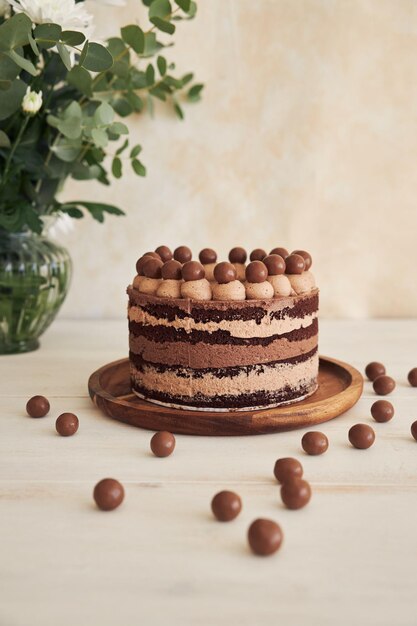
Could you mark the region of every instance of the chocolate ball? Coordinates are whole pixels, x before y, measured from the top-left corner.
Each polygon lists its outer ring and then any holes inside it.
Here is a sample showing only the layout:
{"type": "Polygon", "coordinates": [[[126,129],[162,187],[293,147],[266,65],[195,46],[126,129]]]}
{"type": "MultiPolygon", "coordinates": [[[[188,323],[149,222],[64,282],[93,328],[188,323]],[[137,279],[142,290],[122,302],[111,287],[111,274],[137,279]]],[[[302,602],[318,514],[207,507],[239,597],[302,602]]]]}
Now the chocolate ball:
{"type": "Polygon", "coordinates": [[[317,431],[311,431],[304,434],[302,438],[301,443],[302,447],[307,454],[313,456],[322,454],[327,451],[329,443],[328,439],[324,433],[317,431]]]}
{"type": "Polygon", "coordinates": [[[250,261],[263,261],[263,260],[267,255],[266,251],[258,248],[258,249],[253,250],[250,254],[250,261]]]}
{"type": "Polygon", "coordinates": [[[182,278],[186,281],[194,281],[203,279],[205,276],[205,271],[203,266],[199,262],[195,261],[188,261],[183,265],[182,270],[182,278]]]}
{"type": "Polygon", "coordinates": [[[310,501],[311,495],[311,488],[308,482],[301,478],[295,478],[284,483],[281,487],[281,498],[286,507],[292,510],[296,510],[302,508],[310,501]]]}
{"type": "Polygon", "coordinates": [[[266,265],[262,262],[258,260],[250,262],[246,269],[245,276],[246,274],[246,280],[250,283],[261,283],[267,280],[268,272],[266,265]]]}
{"type": "Polygon", "coordinates": [[[386,372],[385,366],[381,363],[377,362],[372,362],[367,365],[365,369],[365,373],[367,377],[370,381],[374,381],[377,377],[385,374],[386,372]]]}
{"type": "Polygon", "coordinates": [[[233,281],[237,279],[237,274],[235,266],[231,263],[227,262],[221,262],[215,266],[214,271],[214,277],[218,284],[226,284],[233,281]]]}
{"type": "Polygon", "coordinates": [[[161,431],[154,434],[151,440],[150,445],[152,451],[154,455],[161,458],[169,456],[172,454],[175,448],[176,441],[174,435],[167,431],[161,431]]]}
{"type": "Polygon", "coordinates": [[[172,259],[172,260],[165,262],[161,270],[161,274],[163,279],[168,280],[166,279],[175,280],[182,280],[182,264],[178,261],[172,259]]]}
{"type": "Polygon", "coordinates": [[[229,255],[229,261],[232,263],[242,264],[246,263],[247,257],[247,253],[245,249],[241,247],[235,247],[230,250],[229,255]]]}
{"type": "Polygon", "coordinates": [[[414,421],[411,426],[411,433],[414,439],[417,441],[417,421],[414,421]]]}
{"type": "Polygon", "coordinates": [[[189,247],[185,246],[180,246],[175,249],[174,254],[174,259],[184,264],[192,259],[192,253],[189,247]]]}
{"type": "Polygon", "coordinates": [[[371,414],[375,421],[382,423],[390,421],[394,415],[394,408],[392,404],[388,401],[384,400],[375,401],[371,407],[371,414]]]}
{"type": "Polygon", "coordinates": [[[264,258],[263,262],[266,266],[268,271],[268,275],[280,275],[285,273],[286,268],[286,264],[284,259],[281,256],[273,254],[275,255],[270,255],[264,258]]]}
{"type": "Polygon", "coordinates": [[[26,405],[26,410],[29,416],[33,418],[40,418],[46,416],[50,409],[50,404],[47,398],[40,395],[36,395],[29,399],[26,405]]]}
{"type": "Polygon", "coordinates": [[[149,256],[151,258],[159,259],[159,255],[155,254],[157,253],[148,252],[143,255],[138,260],[136,264],[136,270],[137,274],[142,276],[144,275],[143,270],[145,263],[149,260],[149,256]]]}
{"type": "Polygon", "coordinates": [[[66,437],[74,435],[77,431],[79,427],[79,422],[78,418],[75,414],[71,413],[63,413],[57,418],[56,423],[56,429],[59,435],[66,437]]]}
{"type": "Polygon", "coordinates": [[[277,247],[273,249],[272,249],[270,253],[270,255],[276,254],[280,256],[284,259],[286,259],[287,256],[289,256],[289,254],[288,250],[282,247],[277,247]]]}
{"type": "Polygon", "coordinates": [[[104,511],[108,511],[113,510],[119,506],[123,502],[124,496],[124,489],[120,482],[114,479],[106,478],[97,483],[94,489],[93,496],[98,508],[104,511]]]}
{"type": "Polygon", "coordinates": [[[416,387],[417,387],[417,367],[410,370],[410,372],[408,374],[408,381],[411,386],[416,387]]]}
{"type": "Polygon", "coordinates": [[[375,440],[375,433],[373,429],[368,425],[359,423],[351,427],[348,434],[349,440],[354,447],[358,449],[366,449],[372,446],[375,440]]]}
{"type": "Polygon", "coordinates": [[[163,262],[159,259],[152,258],[148,258],[143,267],[143,273],[145,277],[150,278],[158,279],[162,277],[162,273],[161,271],[163,266],[163,262]]]}
{"type": "Polygon", "coordinates": [[[203,265],[208,264],[216,263],[217,259],[217,254],[214,250],[209,248],[204,248],[199,254],[199,259],[200,261],[203,265]]]}
{"type": "Polygon", "coordinates": [[[218,493],[214,496],[211,502],[211,508],[213,513],[217,520],[224,522],[230,521],[236,518],[239,514],[242,508],[242,504],[240,496],[233,492],[224,490],[218,493]]]}
{"type": "Polygon", "coordinates": [[[305,262],[302,256],[296,254],[292,254],[287,256],[285,260],[286,264],[286,274],[302,274],[305,269],[305,262]]]}
{"type": "Polygon", "coordinates": [[[373,389],[377,395],[387,395],[391,393],[395,388],[396,384],[394,380],[390,377],[386,375],[381,375],[374,379],[373,384],[373,389]]]}
{"type": "Polygon", "coordinates": [[[310,254],[306,251],[302,250],[296,250],[291,253],[293,255],[297,255],[301,256],[304,260],[305,264],[305,271],[307,271],[311,268],[312,264],[312,258],[310,254]]]}
{"type": "Polygon", "coordinates": [[[165,246],[158,246],[160,247],[156,248],[155,253],[158,254],[161,259],[164,263],[171,260],[173,258],[173,254],[169,247],[165,246]]]}
{"type": "Polygon", "coordinates": [[[268,556],[276,552],[281,546],[283,538],[282,530],[278,524],[271,520],[258,518],[252,523],[248,530],[248,540],[250,547],[254,554],[261,556],[268,556]]]}
{"type": "Polygon", "coordinates": [[[278,482],[282,484],[286,482],[295,478],[301,478],[303,474],[303,468],[301,464],[297,459],[289,457],[285,457],[277,460],[274,467],[274,475],[278,482]]]}

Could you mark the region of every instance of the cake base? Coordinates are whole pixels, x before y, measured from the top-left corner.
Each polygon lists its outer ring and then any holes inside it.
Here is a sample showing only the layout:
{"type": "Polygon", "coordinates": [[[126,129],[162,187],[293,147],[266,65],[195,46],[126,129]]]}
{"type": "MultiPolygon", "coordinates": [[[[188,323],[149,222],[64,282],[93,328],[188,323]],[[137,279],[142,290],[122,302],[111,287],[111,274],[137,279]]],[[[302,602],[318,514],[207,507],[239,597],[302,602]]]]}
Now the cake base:
{"type": "Polygon", "coordinates": [[[319,368],[318,389],[309,397],[287,405],[274,408],[219,412],[210,410],[200,411],[167,407],[140,399],[131,390],[130,382],[129,359],[124,359],[105,365],[91,375],[88,384],[91,399],[104,414],[117,420],[138,427],[157,431],[164,430],[180,434],[211,436],[232,436],[266,434],[314,425],[333,419],[351,408],[360,398],[363,388],[363,378],[359,371],[347,364],[337,360],[320,356],[319,368]]]}

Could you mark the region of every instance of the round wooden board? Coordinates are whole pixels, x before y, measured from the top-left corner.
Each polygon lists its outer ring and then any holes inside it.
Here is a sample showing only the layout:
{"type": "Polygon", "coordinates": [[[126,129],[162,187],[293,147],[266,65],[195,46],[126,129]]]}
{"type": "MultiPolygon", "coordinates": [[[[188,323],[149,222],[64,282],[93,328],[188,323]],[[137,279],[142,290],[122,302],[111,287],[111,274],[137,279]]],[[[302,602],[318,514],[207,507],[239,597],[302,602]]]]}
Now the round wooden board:
{"type": "Polygon", "coordinates": [[[88,385],[91,400],[107,415],[119,421],[139,427],[156,431],[166,430],[174,433],[209,436],[232,436],[264,434],[293,429],[322,423],[338,416],[353,406],[361,396],[363,388],[363,377],[354,367],[340,361],[325,357],[320,357],[318,390],[307,399],[285,406],[270,409],[247,411],[224,412],[196,411],[163,407],[140,399],[132,393],[130,388],[129,359],[123,359],[105,365],[91,375],[88,385]]]}

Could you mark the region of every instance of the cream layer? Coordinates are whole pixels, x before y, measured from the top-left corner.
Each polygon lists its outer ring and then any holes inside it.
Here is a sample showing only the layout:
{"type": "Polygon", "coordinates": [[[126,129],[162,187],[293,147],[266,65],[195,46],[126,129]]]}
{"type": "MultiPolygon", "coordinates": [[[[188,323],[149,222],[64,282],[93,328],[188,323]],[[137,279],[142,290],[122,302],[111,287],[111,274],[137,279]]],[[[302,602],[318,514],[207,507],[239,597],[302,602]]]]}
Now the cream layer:
{"type": "Polygon", "coordinates": [[[267,346],[259,345],[207,344],[202,342],[194,344],[183,342],[155,342],[140,336],[130,334],[129,345],[131,352],[140,355],[145,361],[169,365],[176,365],[198,369],[203,368],[218,368],[259,364],[282,360],[301,355],[311,351],[318,345],[318,335],[296,341],[290,341],[281,337],[267,346]]]}
{"type": "Polygon", "coordinates": [[[317,353],[308,360],[300,363],[292,364],[285,363],[276,365],[272,367],[264,366],[262,371],[241,372],[238,376],[219,378],[209,373],[197,378],[193,378],[192,374],[187,378],[168,371],[159,372],[150,365],[145,365],[143,373],[131,365],[131,374],[135,381],[140,387],[148,390],[151,395],[152,391],[166,394],[173,398],[192,398],[197,395],[209,398],[225,395],[238,396],[244,394],[252,394],[258,392],[274,392],[278,393],[288,388],[298,388],[302,385],[307,384],[318,376],[319,359],[317,353]]]}
{"type": "Polygon", "coordinates": [[[303,328],[310,326],[317,317],[317,312],[305,316],[301,318],[293,318],[289,317],[282,319],[271,318],[268,314],[262,319],[260,325],[255,319],[243,320],[222,320],[219,322],[207,321],[209,322],[197,322],[190,318],[182,318],[176,317],[171,321],[164,318],[157,318],[140,307],[134,305],[129,307],[128,317],[130,321],[141,323],[150,326],[162,326],[185,330],[187,332],[194,330],[204,331],[210,333],[220,330],[229,332],[232,337],[242,338],[265,337],[269,337],[273,335],[281,335],[303,328]]]}

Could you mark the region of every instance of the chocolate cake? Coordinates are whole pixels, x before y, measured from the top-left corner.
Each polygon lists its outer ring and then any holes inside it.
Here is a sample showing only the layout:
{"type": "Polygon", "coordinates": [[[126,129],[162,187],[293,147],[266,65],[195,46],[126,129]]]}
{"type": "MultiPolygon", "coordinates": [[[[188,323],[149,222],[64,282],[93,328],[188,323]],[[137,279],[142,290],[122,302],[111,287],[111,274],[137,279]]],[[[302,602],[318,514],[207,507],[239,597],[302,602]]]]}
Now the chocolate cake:
{"type": "Polygon", "coordinates": [[[305,250],[290,254],[284,248],[274,249],[270,255],[259,249],[252,252],[250,262],[246,267],[246,252],[240,248],[234,248],[229,255],[229,262],[217,263],[217,255],[213,250],[205,249],[200,254],[200,263],[191,260],[191,251],[183,245],[173,255],[167,247],[162,246],[153,253],[146,253],[137,262],[137,275],[128,289],[129,344],[132,390],[140,397],[160,404],[187,409],[224,411],[265,408],[299,400],[313,393],[317,387],[318,365],[318,292],[311,271],[311,257],[305,250]]]}

